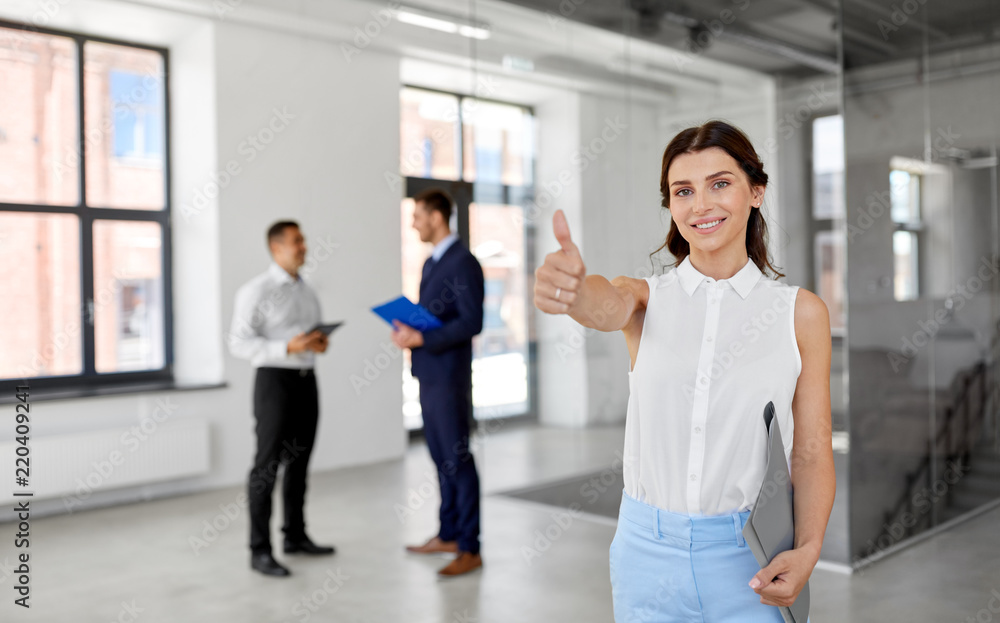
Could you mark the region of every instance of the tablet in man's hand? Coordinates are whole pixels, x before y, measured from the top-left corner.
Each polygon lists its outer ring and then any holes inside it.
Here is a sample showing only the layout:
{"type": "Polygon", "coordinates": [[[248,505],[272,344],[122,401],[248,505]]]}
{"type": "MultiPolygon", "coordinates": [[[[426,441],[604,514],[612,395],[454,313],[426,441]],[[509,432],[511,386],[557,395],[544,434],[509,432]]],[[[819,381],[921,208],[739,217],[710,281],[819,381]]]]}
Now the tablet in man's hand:
{"type": "Polygon", "coordinates": [[[318,324],[305,333],[308,334],[318,330],[323,332],[324,334],[328,336],[335,330],[343,324],[342,320],[341,322],[338,322],[326,324],[318,324]]]}

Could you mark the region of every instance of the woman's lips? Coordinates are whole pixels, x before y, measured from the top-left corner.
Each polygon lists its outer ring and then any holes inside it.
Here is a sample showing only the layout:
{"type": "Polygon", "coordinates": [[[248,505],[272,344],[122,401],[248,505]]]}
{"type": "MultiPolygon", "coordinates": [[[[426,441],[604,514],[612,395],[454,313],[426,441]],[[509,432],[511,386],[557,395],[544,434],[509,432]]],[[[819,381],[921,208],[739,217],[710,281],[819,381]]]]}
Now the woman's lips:
{"type": "Polygon", "coordinates": [[[719,229],[727,218],[723,218],[717,219],[719,222],[713,226],[708,228],[703,228],[692,225],[692,227],[696,232],[705,234],[713,232],[719,229]]]}

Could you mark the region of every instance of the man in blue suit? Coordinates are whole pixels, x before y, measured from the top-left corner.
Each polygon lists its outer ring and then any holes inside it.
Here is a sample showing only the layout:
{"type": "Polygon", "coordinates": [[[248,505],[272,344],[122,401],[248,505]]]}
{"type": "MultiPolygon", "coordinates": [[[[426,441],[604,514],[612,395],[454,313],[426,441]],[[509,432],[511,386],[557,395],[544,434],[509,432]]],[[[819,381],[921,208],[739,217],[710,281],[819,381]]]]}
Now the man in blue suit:
{"type": "Polygon", "coordinates": [[[429,189],[416,196],[413,225],[423,241],[434,245],[431,256],[424,265],[420,287],[419,303],[441,320],[443,326],[425,332],[398,322],[394,323],[393,341],[399,348],[411,348],[412,374],[418,379],[425,437],[429,451],[438,471],[441,496],[439,533],[423,545],[406,547],[412,553],[457,553],[456,559],[438,572],[443,576],[461,575],[482,567],[479,537],[479,479],[470,447],[472,338],[483,329],[484,278],[481,266],[469,250],[448,227],[453,205],[451,199],[443,190],[429,189]]]}

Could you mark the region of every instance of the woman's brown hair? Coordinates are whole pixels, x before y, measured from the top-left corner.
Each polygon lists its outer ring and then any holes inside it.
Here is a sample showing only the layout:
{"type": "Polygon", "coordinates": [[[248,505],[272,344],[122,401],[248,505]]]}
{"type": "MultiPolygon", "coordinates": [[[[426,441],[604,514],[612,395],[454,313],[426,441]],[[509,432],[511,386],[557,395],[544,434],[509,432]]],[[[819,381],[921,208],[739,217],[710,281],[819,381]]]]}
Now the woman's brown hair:
{"type": "MultiPolygon", "coordinates": [[[[663,157],[660,184],[662,206],[668,210],[671,196],[668,180],[668,172],[673,159],[682,154],[699,152],[707,148],[718,147],[727,152],[741,167],[748,178],[751,186],[767,186],[768,176],[764,171],[762,163],[748,138],[740,129],[723,121],[713,120],[699,126],[686,129],[677,134],[666,147],[663,157]]],[[[776,279],[785,276],[772,265],[767,249],[767,228],[760,209],[751,208],[746,234],[746,248],[749,257],[766,276],[768,270],[774,273],[776,279]]],[[[664,244],[650,255],[654,255],[665,247],[676,259],[673,266],[679,265],[690,253],[690,246],[680,233],[675,222],[671,219],[671,225],[664,244]]]]}

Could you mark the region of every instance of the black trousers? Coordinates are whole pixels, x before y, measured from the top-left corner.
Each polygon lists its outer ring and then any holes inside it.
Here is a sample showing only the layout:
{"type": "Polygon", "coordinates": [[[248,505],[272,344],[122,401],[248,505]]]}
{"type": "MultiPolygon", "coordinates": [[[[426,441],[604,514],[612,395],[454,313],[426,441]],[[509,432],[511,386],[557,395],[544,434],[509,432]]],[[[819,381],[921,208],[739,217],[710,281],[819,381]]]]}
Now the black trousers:
{"type": "Polygon", "coordinates": [[[288,540],[299,540],[305,537],[304,509],[308,464],[315,439],[318,419],[318,394],[315,375],[311,369],[303,374],[300,370],[262,367],[256,370],[253,401],[256,424],[257,449],[254,464],[249,476],[248,491],[250,515],[250,548],[254,554],[271,552],[270,531],[269,527],[272,508],[272,495],[279,466],[284,465],[282,487],[284,514],[283,532],[288,540]]]}

